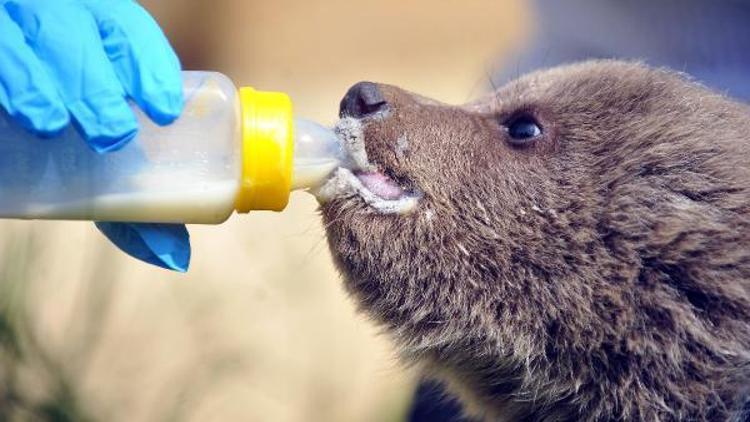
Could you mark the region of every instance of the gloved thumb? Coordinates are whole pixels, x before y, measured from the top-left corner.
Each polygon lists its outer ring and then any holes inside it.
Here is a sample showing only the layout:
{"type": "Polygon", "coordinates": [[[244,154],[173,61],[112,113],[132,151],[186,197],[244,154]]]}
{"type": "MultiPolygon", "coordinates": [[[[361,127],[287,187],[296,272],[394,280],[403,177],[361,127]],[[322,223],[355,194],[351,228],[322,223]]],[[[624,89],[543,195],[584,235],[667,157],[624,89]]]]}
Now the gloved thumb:
{"type": "Polygon", "coordinates": [[[191,251],[188,231],[184,225],[178,224],[128,223],[96,222],[96,226],[108,239],[124,252],[139,260],[164,268],[181,272],[186,272],[189,266],[191,251]]]}

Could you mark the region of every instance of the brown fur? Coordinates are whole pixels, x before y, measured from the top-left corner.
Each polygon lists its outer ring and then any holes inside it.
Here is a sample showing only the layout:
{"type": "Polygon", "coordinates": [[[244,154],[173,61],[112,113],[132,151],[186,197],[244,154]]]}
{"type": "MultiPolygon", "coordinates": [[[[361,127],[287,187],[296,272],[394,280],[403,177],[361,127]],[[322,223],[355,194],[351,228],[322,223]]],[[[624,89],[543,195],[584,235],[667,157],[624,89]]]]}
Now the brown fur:
{"type": "Polygon", "coordinates": [[[473,414],[487,419],[534,420],[723,420],[740,416],[750,381],[750,109],[668,71],[651,69],[635,63],[599,60],[530,74],[504,87],[482,101],[459,107],[437,104],[391,86],[381,86],[390,111],[363,120],[368,157],[401,182],[424,193],[416,209],[407,215],[379,214],[354,195],[341,196],[323,205],[330,246],[347,286],[360,305],[392,334],[405,359],[445,382],[460,395],[473,414]],[[519,110],[534,114],[545,128],[545,137],[528,148],[511,147],[501,123],[519,110]]]}

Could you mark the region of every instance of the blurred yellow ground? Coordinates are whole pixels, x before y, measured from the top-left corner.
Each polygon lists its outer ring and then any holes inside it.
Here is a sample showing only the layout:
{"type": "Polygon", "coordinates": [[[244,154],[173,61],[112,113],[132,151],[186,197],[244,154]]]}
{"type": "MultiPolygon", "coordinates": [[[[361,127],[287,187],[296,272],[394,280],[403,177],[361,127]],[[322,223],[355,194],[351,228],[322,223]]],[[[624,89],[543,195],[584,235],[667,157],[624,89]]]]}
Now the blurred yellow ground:
{"type": "MultiPolygon", "coordinates": [[[[174,274],[137,263],[114,249],[90,224],[62,222],[1,222],[5,241],[1,251],[21,270],[0,283],[22,283],[26,288],[32,329],[49,357],[70,379],[87,412],[100,421],[187,421],[377,421],[402,420],[413,386],[413,377],[396,362],[387,341],[365,317],[356,314],[332,266],[313,197],[296,192],[286,212],[235,216],[221,227],[191,227],[193,259],[188,275],[174,274]],[[24,239],[36,240],[29,253],[15,256],[24,239]]],[[[521,0],[443,1],[328,1],[150,0],[141,3],[154,14],[177,49],[187,69],[213,69],[229,74],[236,83],[290,93],[298,113],[329,124],[335,121],[339,99],[350,85],[359,80],[386,81],[447,102],[460,103],[482,92],[498,57],[523,38],[526,13],[521,0]]],[[[18,372],[26,395],[43,398],[53,388],[33,360],[18,372]]]]}

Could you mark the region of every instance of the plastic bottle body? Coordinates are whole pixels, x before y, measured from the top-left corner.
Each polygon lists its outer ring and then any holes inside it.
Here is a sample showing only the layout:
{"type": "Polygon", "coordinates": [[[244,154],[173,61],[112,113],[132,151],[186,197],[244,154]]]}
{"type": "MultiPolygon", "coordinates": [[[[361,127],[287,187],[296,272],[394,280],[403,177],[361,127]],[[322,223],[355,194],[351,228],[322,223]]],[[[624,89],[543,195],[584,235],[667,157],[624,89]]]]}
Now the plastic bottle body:
{"type": "Polygon", "coordinates": [[[121,150],[103,155],[98,154],[89,148],[76,130],[70,126],[59,136],[48,139],[37,138],[18,126],[6,113],[0,110],[0,218],[89,220],[167,223],[198,223],[217,224],[227,219],[233,213],[242,170],[240,132],[236,88],[227,77],[215,72],[184,72],[185,109],[181,117],[172,124],[164,127],[156,125],[134,106],[140,125],[138,136],[121,150]]]}
{"type": "Polygon", "coordinates": [[[329,129],[306,119],[292,119],[291,102],[286,94],[260,91],[243,88],[238,92],[231,80],[219,72],[183,72],[185,109],[175,122],[166,126],[157,126],[134,105],[133,110],[140,124],[139,134],[121,150],[101,155],[90,149],[75,128],[69,127],[59,136],[48,139],[36,137],[22,128],[0,108],[0,218],[110,221],[127,222],[219,224],[224,221],[236,210],[240,212],[263,209],[281,210],[286,204],[290,190],[319,186],[337,166],[346,165],[347,157],[338,137],[329,129]]]}

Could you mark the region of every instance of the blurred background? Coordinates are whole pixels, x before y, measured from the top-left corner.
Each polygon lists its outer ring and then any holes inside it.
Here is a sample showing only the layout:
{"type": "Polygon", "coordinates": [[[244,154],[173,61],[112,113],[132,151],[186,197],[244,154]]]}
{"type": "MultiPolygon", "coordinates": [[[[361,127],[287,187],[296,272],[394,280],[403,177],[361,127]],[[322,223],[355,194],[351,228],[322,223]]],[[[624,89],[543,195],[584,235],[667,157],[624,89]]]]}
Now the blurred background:
{"type": "MultiPolygon", "coordinates": [[[[71,222],[1,222],[0,267],[0,420],[183,421],[403,421],[416,384],[412,373],[398,364],[388,342],[364,316],[357,314],[331,263],[314,197],[296,192],[286,212],[235,216],[221,226],[191,226],[193,257],[189,274],[176,274],[142,264],[119,252],[90,224],[71,222]]],[[[340,98],[353,82],[369,80],[391,83],[447,102],[461,103],[486,91],[498,58],[524,37],[527,6],[518,0],[442,1],[415,0],[353,1],[142,0],[176,48],[185,69],[209,69],[226,73],[238,84],[288,92],[293,99],[297,113],[331,125],[336,120],[340,98]]]]}

